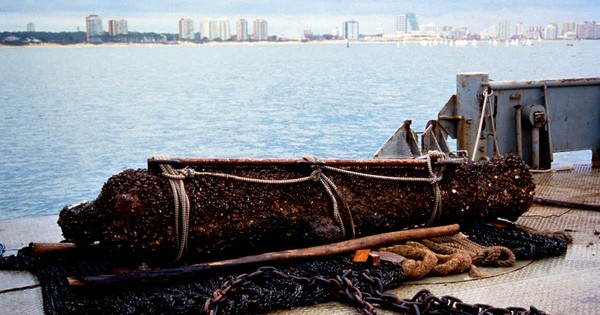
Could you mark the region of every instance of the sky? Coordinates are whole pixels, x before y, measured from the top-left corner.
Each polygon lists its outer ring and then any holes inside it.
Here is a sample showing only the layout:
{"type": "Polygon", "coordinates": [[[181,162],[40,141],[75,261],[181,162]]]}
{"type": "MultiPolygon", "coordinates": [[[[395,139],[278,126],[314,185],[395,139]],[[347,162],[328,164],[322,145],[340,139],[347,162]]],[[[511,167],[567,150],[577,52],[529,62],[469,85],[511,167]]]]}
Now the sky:
{"type": "Polygon", "coordinates": [[[405,1],[371,0],[231,0],[80,0],[0,0],[0,31],[26,31],[26,23],[33,22],[37,31],[47,31],[52,32],[85,30],[85,15],[96,14],[100,16],[106,29],[108,20],[118,18],[127,19],[129,31],[142,32],[177,33],[179,18],[191,18],[199,24],[200,20],[227,19],[231,21],[232,32],[235,28],[234,22],[242,17],[251,23],[255,19],[267,19],[270,35],[290,35],[301,34],[305,28],[316,34],[332,34],[336,27],[341,29],[344,21],[355,20],[359,22],[359,29],[361,34],[395,33],[395,16],[408,12],[415,13],[420,24],[433,23],[440,28],[445,25],[457,26],[466,25],[472,33],[489,30],[491,26],[502,20],[508,20],[515,26],[519,21],[531,26],[544,26],[550,23],[600,21],[600,0],[547,0],[543,1],[521,0],[490,1],[464,0],[405,1]]]}

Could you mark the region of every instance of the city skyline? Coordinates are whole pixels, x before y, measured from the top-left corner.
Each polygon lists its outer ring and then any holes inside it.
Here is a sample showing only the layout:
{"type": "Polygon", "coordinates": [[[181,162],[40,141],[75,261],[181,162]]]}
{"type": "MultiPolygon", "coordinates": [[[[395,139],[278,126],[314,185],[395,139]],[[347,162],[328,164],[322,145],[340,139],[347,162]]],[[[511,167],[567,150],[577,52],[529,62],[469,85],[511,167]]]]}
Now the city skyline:
{"type": "Polygon", "coordinates": [[[594,21],[600,20],[600,3],[579,0],[567,2],[561,1],[545,1],[543,6],[536,1],[462,1],[455,3],[444,1],[433,1],[414,3],[410,1],[393,1],[379,0],[370,2],[350,1],[323,1],[309,0],[298,3],[290,0],[256,2],[243,0],[221,2],[205,1],[182,1],[175,3],[159,0],[127,3],[114,0],[101,1],[97,0],[47,1],[42,3],[32,0],[14,1],[0,0],[0,31],[21,31],[26,29],[27,23],[34,23],[37,31],[66,31],[85,30],[85,16],[96,14],[106,19],[127,19],[129,31],[168,33],[178,33],[177,21],[182,18],[190,18],[196,20],[211,20],[226,19],[234,21],[241,19],[249,20],[262,19],[269,21],[269,33],[276,35],[290,35],[301,34],[307,29],[317,34],[331,34],[335,28],[341,28],[344,22],[354,20],[360,22],[360,32],[364,34],[393,33],[396,28],[396,16],[408,12],[415,12],[420,24],[433,23],[440,27],[448,25],[457,27],[463,25],[473,32],[489,31],[491,26],[503,20],[511,21],[514,26],[520,22],[533,26],[544,26],[551,23],[594,21]]]}

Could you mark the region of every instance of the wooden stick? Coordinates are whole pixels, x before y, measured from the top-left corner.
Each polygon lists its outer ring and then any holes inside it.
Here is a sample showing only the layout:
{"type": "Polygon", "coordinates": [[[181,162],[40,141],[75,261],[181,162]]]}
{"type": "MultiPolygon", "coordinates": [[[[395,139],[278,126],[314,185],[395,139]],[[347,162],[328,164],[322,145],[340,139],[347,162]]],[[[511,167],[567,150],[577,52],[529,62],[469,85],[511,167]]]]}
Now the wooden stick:
{"type": "Polygon", "coordinates": [[[414,240],[453,235],[459,232],[461,227],[457,224],[442,226],[398,231],[364,237],[336,243],[306,248],[267,253],[214,262],[210,262],[178,267],[146,271],[142,271],[116,275],[115,274],[92,276],[79,278],[71,277],[67,278],[69,285],[73,286],[96,285],[108,285],[133,283],[164,282],[182,278],[188,278],[200,275],[207,272],[240,266],[271,262],[295,260],[300,259],[321,257],[350,252],[360,249],[377,247],[393,243],[397,243],[409,240],[414,240]]]}
{"type": "MultiPolygon", "coordinates": [[[[325,165],[337,167],[405,167],[427,166],[427,160],[423,159],[327,159],[320,159],[316,161],[310,161],[303,159],[260,158],[172,158],[164,160],[154,159],[147,159],[148,169],[157,169],[159,164],[167,164],[177,168],[184,166],[215,167],[261,167],[284,166],[319,165],[325,165]]],[[[434,162],[434,164],[446,165],[449,164],[460,164],[464,161],[456,159],[442,159],[434,162]]]]}
{"type": "Polygon", "coordinates": [[[537,204],[544,205],[560,207],[576,209],[596,211],[600,211],[600,205],[590,204],[583,203],[583,202],[579,203],[566,201],[547,199],[546,198],[534,197],[533,202],[537,204]]]}
{"type": "Polygon", "coordinates": [[[51,243],[37,242],[33,242],[28,245],[31,250],[31,254],[35,256],[44,255],[58,254],[72,252],[79,250],[86,249],[96,248],[98,244],[96,243],[82,247],[79,247],[73,243],[66,242],[60,243],[51,243]]]}

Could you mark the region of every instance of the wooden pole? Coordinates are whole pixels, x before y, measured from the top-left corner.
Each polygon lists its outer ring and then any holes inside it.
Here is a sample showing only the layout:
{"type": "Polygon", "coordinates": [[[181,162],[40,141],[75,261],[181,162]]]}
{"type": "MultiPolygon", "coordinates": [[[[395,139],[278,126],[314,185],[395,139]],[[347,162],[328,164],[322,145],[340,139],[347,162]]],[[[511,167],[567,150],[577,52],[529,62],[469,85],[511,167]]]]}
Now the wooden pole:
{"type": "MultiPolygon", "coordinates": [[[[210,167],[261,167],[284,166],[319,165],[326,165],[336,167],[421,167],[427,165],[427,159],[330,159],[320,159],[315,161],[311,161],[303,159],[262,158],[261,158],[172,158],[168,159],[147,159],[148,169],[157,169],[159,164],[167,164],[177,168],[185,166],[210,167]]],[[[457,159],[442,159],[434,162],[434,164],[445,165],[452,164],[457,165],[464,161],[457,159]]]]}
{"type": "Polygon", "coordinates": [[[406,241],[453,235],[459,233],[460,229],[458,223],[444,226],[412,229],[369,236],[330,244],[300,249],[287,250],[267,253],[220,261],[203,263],[178,267],[145,271],[134,272],[123,274],[113,274],[93,276],[79,278],[71,277],[67,278],[69,285],[73,286],[96,285],[111,285],[133,283],[164,282],[185,278],[191,278],[212,271],[241,266],[270,262],[287,261],[292,260],[321,257],[350,252],[360,249],[376,247],[406,241]]]}
{"type": "Polygon", "coordinates": [[[28,245],[31,250],[31,254],[36,256],[66,253],[84,249],[91,249],[96,248],[98,244],[96,243],[82,247],[79,247],[73,243],[66,242],[60,243],[51,243],[37,242],[33,242],[28,245]]]}
{"type": "Polygon", "coordinates": [[[537,197],[533,197],[533,201],[535,204],[552,206],[559,207],[577,209],[583,210],[600,211],[600,205],[592,204],[587,204],[582,202],[580,203],[565,201],[549,199],[537,197]]]}

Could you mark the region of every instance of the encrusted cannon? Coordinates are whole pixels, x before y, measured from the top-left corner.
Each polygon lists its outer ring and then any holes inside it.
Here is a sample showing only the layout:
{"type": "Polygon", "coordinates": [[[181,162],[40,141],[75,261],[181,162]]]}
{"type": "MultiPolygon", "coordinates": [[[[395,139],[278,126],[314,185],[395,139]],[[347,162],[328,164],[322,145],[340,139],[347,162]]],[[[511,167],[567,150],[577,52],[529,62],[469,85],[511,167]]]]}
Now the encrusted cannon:
{"type": "Polygon", "coordinates": [[[321,245],[352,238],[431,225],[437,225],[501,217],[514,221],[532,205],[535,186],[528,168],[519,158],[509,155],[478,162],[455,161],[436,154],[423,159],[321,160],[312,158],[295,160],[251,159],[150,159],[148,169],[126,170],[109,178],[94,201],[66,207],[60,213],[59,224],[66,240],[81,245],[98,241],[101,246],[137,261],[166,264],[182,258],[189,262],[211,261],[272,251],[321,245]]]}

